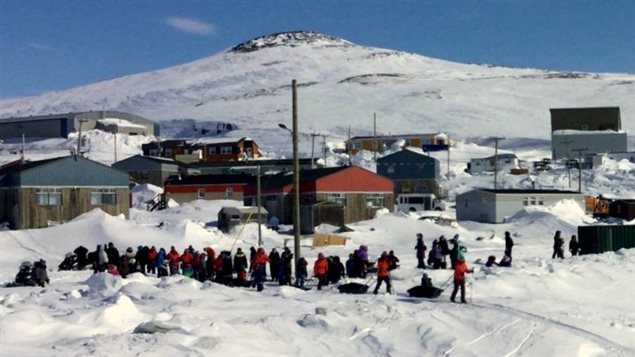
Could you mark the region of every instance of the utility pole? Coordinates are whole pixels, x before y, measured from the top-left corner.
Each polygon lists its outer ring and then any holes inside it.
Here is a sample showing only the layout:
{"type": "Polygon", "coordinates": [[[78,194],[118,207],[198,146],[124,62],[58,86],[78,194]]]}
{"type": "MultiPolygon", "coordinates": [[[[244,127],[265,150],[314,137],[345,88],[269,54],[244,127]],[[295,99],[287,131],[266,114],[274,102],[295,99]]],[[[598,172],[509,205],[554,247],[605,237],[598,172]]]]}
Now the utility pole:
{"type": "Polygon", "coordinates": [[[492,137],[491,139],[495,141],[495,148],[494,167],[495,171],[494,176],[494,189],[497,190],[497,186],[498,166],[498,144],[500,140],[504,140],[506,138],[502,137],[492,137]]]}
{"type": "Polygon", "coordinates": [[[578,181],[578,192],[581,193],[582,191],[582,152],[586,151],[589,149],[587,148],[575,148],[577,149],[572,149],[572,151],[577,152],[579,157],[578,162],[578,170],[579,174],[578,181]]]}
{"type": "Polygon", "coordinates": [[[261,168],[259,164],[257,167],[257,208],[258,230],[258,247],[261,247],[263,245],[262,238],[261,223],[262,225],[261,218],[261,168]]]}
{"type": "Polygon", "coordinates": [[[25,135],[23,131],[22,136],[22,145],[20,155],[21,153],[21,163],[24,163],[25,159],[25,135]]]}
{"type": "Polygon", "coordinates": [[[311,169],[313,169],[315,168],[314,161],[314,153],[315,137],[318,136],[319,136],[319,134],[313,133],[311,133],[312,142],[311,151],[311,169]]]}
{"type": "Polygon", "coordinates": [[[450,140],[448,136],[447,138],[447,147],[448,145],[447,152],[447,179],[450,180],[450,147],[451,149],[450,140]]]}
{"type": "Polygon", "coordinates": [[[81,152],[80,150],[81,146],[82,128],[82,124],[85,122],[87,122],[87,119],[79,119],[78,137],[77,150],[77,155],[81,156],[81,152]]]}
{"type": "MultiPolygon", "coordinates": [[[[297,82],[294,78],[292,81],[292,123],[293,128],[292,132],[293,140],[293,144],[294,192],[294,262],[294,267],[297,267],[301,253],[300,244],[300,231],[301,227],[300,216],[300,176],[299,163],[298,140],[298,118],[297,95],[297,82]]],[[[296,271],[296,278],[297,276],[297,269],[296,271]]]]}
{"type": "Polygon", "coordinates": [[[347,166],[352,166],[352,151],[351,132],[351,128],[349,124],[348,133],[348,143],[347,148],[349,159],[349,165],[347,166]]]}
{"type": "Polygon", "coordinates": [[[322,135],[323,141],[323,153],[324,167],[328,166],[327,165],[326,161],[327,159],[327,152],[326,139],[326,135],[322,135]]]}
{"type": "Polygon", "coordinates": [[[569,148],[569,144],[573,143],[573,140],[567,139],[563,140],[560,143],[565,145],[566,147],[565,164],[567,168],[568,180],[568,187],[571,188],[571,179],[570,166],[568,163],[569,148]]]}
{"type": "Polygon", "coordinates": [[[373,119],[374,123],[373,128],[374,128],[373,135],[374,156],[375,165],[377,163],[377,159],[378,145],[377,141],[376,122],[376,113],[373,113],[373,119]]]}

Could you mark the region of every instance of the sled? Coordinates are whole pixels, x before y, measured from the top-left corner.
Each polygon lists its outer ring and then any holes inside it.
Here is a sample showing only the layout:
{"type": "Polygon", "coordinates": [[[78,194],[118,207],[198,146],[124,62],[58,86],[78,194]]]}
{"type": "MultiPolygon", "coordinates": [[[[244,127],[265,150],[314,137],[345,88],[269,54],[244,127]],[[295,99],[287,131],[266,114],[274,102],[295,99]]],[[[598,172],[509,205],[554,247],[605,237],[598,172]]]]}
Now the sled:
{"type": "Polygon", "coordinates": [[[353,283],[349,283],[343,284],[337,287],[340,293],[349,294],[366,294],[369,288],[369,286],[365,284],[356,283],[352,282],[353,283]]]}
{"type": "Polygon", "coordinates": [[[289,285],[291,286],[305,291],[309,291],[312,290],[313,287],[317,285],[318,279],[307,279],[309,280],[305,280],[305,284],[302,286],[301,286],[294,284],[289,285]]]}
{"type": "Polygon", "coordinates": [[[436,287],[415,286],[407,291],[410,297],[427,298],[433,299],[439,297],[444,290],[436,287]]]}

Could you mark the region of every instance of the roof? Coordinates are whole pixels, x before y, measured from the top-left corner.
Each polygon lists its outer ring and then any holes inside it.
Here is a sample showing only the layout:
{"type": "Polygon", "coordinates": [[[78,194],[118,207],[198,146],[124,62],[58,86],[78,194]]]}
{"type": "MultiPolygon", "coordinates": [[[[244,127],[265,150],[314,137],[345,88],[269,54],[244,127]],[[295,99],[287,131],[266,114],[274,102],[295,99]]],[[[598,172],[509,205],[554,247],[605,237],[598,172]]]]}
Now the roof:
{"type": "MultiPolygon", "coordinates": [[[[248,166],[246,167],[254,166],[254,167],[259,165],[264,166],[274,166],[278,165],[283,166],[288,166],[293,165],[293,159],[248,159],[250,160],[232,161],[226,161],[204,162],[197,162],[186,165],[189,167],[197,168],[212,167],[241,167],[248,166]]],[[[311,159],[309,158],[299,158],[299,165],[311,165],[311,159]]],[[[318,158],[314,158],[313,161],[316,162],[320,159],[318,158]]]]}
{"type": "Polygon", "coordinates": [[[249,138],[225,137],[203,137],[194,139],[191,140],[187,140],[192,144],[201,144],[205,145],[212,144],[235,143],[239,142],[242,140],[250,140],[249,138]]]}
{"type": "Polygon", "coordinates": [[[173,164],[178,165],[181,163],[171,158],[156,157],[154,156],[147,156],[136,154],[138,155],[135,155],[119,161],[113,164],[114,165],[121,162],[127,161],[133,159],[138,159],[136,158],[167,164],[173,164]]]}
{"type": "Polygon", "coordinates": [[[475,190],[488,192],[498,194],[577,194],[581,195],[583,194],[576,191],[558,190],[543,190],[521,189],[490,189],[480,188],[475,190]]]}
{"type": "MultiPolygon", "coordinates": [[[[510,153],[502,153],[497,155],[499,160],[502,159],[513,159],[517,158],[516,154],[510,153]]],[[[473,159],[471,160],[494,160],[496,157],[496,155],[494,155],[487,157],[483,158],[479,158],[473,159]]]]}
{"type": "Polygon", "coordinates": [[[96,111],[74,112],[32,116],[0,118],[0,124],[18,122],[49,120],[54,120],[62,118],[72,118],[79,117],[97,120],[104,118],[119,118],[136,121],[141,121],[151,123],[152,121],[146,118],[131,113],[109,110],[104,111],[98,110],[96,111]]]}
{"type": "MultiPolygon", "coordinates": [[[[306,170],[300,170],[300,182],[315,181],[319,179],[349,168],[351,166],[344,166],[340,167],[321,168],[306,170]]],[[[264,177],[261,181],[262,188],[279,188],[284,187],[293,183],[293,172],[286,172],[264,177]]]]}
{"type": "Polygon", "coordinates": [[[366,136],[356,136],[351,138],[350,140],[373,139],[381,140],[390,139],[399,139],[415,137],[429,136],[448,136],[444,133],[419,133],[417,134],[400,134],[388,135],[366,136]]]}
{"type": "Polygon", "coordinates": [[[171,176],[165,182],[166,185],[203,185],[226,184],[256,184],[256,176],[245,174],[232,174],[230,175],[211,175],[171,176]]]}

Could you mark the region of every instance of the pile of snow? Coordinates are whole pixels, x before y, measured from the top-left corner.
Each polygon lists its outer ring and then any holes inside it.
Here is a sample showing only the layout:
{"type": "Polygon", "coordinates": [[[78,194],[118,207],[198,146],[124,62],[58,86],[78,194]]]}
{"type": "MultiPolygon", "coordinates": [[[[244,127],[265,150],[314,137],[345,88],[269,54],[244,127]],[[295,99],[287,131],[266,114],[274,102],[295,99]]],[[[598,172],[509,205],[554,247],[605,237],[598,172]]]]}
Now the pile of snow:
{"type": "Polygon", "coordinates": [[[122,281],[121,277],[112,275],[107,273],[98,273],[92,275],[86,282],[88,288],[87,293],[94,296],[100,295],[98,296],[109,297],[115,295],[121,289],[122,285],[122,281]]]}
{"type": "Polygon", "coordinates": [[[131,203],[132,207],[139,209],[145,209],[148,202],[153,200],[159,194],[163,193],[163,188],[150,184],[139,184],[134,187],[130,192],[132,201],[131,203]]]}

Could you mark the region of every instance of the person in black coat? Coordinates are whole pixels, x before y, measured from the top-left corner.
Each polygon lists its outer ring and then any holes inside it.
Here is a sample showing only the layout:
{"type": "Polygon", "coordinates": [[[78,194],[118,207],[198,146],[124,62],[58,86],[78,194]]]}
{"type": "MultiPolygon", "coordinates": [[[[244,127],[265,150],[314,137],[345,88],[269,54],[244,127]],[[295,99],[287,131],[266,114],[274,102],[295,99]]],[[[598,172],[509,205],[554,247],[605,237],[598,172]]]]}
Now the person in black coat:
{"type": "Polygon", "coordinates": [[[117,266],[118,266],[119,260],[120,255],[119,252],[112,242],[109,242],[106,251],[108,258],[108,264],[113,264],[117,266]]]}
{"type": "Polygon", "coordinates": [[[330,283],[334,284],[339,282],[341,278],[345,276],[345,270],[344,266],[341,262],[339,256],[333,256],[335,257],[330,257],[327,275],[330,283]]]}
{"type": "Polygon", "coordinates": [[[572,235],[569,245],[569,251],[571,252],[572,256],[575,256],[579,254],[580,252],[580,248],[578,240],[576,235],[572,235]]]}
{"type": "Polygon", "coordinates": [[[395,255],[393,250],[391,250],[388,255],[389,263],[390,261],[389,270],[393,270],[398,268],[399,266],[399,262],[400,260],[395,255]]]}
{"type": "Polygon", "coordinates": [[[423,240],[423,236],[421,233],[417,233],[417,243],[415,247],[416,252],[416,256],[418,261],[417,269],[425,269],[426,265],[425,264],[426,252],[427,248],[423,240]]]}
{"type": "Polygon", "coordinates": [[[87,266],[88,262],[88,256],[87,258],[88,249],[80,245],[73,251],[77,258],[78,268],[78,269],[83,270],[87,266]]]}
{"type": "Polygon", "coordinates": [[[565,244],[564,240],[561,236],[561,231],[556,231],[555,235],[554,236],[554,241],[552,259],[559,258],[564,259],[564,244],[565,244]]]}
{"type": "Polygon", "coordinates": [[[506,231],[505,234],[505,250],[504,255],[508,256],[511,260],[512,256],[512,248],[514,244],[514,242],[511,236],[510,232],[506,231]]]}
{"type": "Polygon", "coordinates": [[[440,265],[442,269],[443,269],[447,268],[446,257],[446,256],[450,254],[450,251],[448,242],[446,238],[442,235],[439,239],[438,242],[441,251],[442,257],[442,261],[440,265]]]}
{"type": "Polygon", "coordinates": [[[450,253],[451,269],[455,269],[456,266],[458,261],[459,247],[459,236],[457,233],[452,240],[452,248],[450,249],[450,253]]]}
{"type": "Polygon", "coordinates": [[[297,264],[296,269],[296,280],[295,285],[298,286],[302,287],[304,286],[304,282],[307,276],[308,276],[308,272],[307,269],[308,263],[304,257],[300,257],[297,264]]]}
{"type": "Polygon", "coordinates": [[[254,262],[257,252],[254,246],[252,246],[250,247],[249,266],[249,272],[252,272],[253,270],[253,266],[254,262]]]}
{"type": "Polygon", "coordinates": [[[285,247],[281,256],[280,266],[279,268],[281,272],[279,276],[280,280],[280,285],[291,285],[292,269],[293,254],[290,250],[289,247],[285,247]]]}
{"type": "Polygon", "coordinates": [[[354,263],[353,254],[349,254],[349,257],[345,265],[347,277],[355,277],[354,274],[354,263]]]}
{"type": "Polygon", "coordinates": [[[280,259],[281,259],[279,254],[275,248],[273,248],[270,253],[268,257],[269,259],[270,270],[271,276],[272,281],[276,281],[278,278],[280,259]]]}
{"type": "Polygon", "coordinates": [[[247,278],[248,263],[246,255],[243,252],[241,248],[237,248],[237,251],[234,257],[234,261],[233,268],[237,274],[237,278],[240,283],[243,284],[246,282],[247,278]]]}
{"type": "Polygon", "coordinates": [[[46,263],[43,259],[41,259],[33,264],[32,277],[33,282],[38,285],[42,287],[49,283],[49,279],[47,274],[47,270],[46,263]]]}

